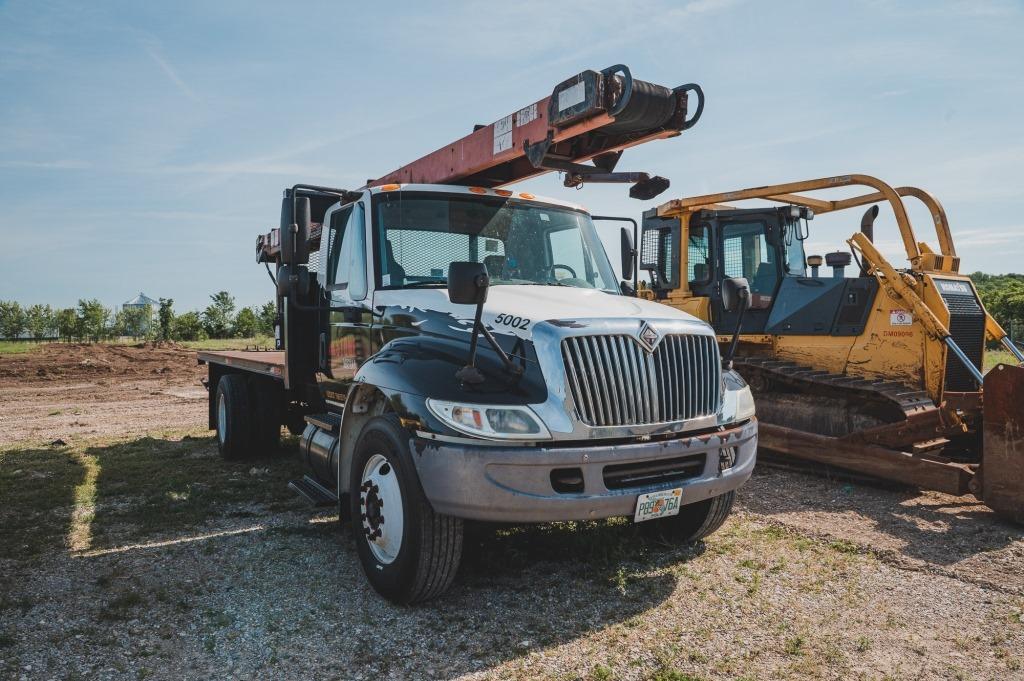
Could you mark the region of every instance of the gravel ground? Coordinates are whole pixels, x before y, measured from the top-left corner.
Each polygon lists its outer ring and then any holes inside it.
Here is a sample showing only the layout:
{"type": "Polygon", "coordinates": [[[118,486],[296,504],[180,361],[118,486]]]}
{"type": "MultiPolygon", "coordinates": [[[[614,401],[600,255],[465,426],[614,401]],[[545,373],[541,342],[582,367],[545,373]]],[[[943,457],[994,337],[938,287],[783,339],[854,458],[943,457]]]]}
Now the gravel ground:
{"type": "MultiPolygon", "coordinates": [[[[969,499],[881,488],[763,467],[741,492],[737,511],[721,531],[695,547],[666,546],[640,537],[624,522],[554,525],[525,528],[472,527],[462,571],[449,595],[415,609],[392,606],[375,595],[364,579],[348,533],[330,513],[311,511],[288,493],[284,483],[301,470],[292,440],[281,457],[243,464],[222,462],[205,430],[200,406],[151,414],[117,436],[70,431],[37,432],[17,442],[6,430],[0,450],[0,612],[0,678],[176,679],[237,678],[696,679],[857,678],[884,679],[1024,679],[1024,531],[1001,522],[969,499]],[[56,434],[67,440],[66,446],[48,444],[56,434]],[[152,437],[134,435],[145,423],[152,437]]],[[[95,404],[82,392],[81,408],[107,414],[100,390],[95,404]]],[[[0,399],[11,402],[23,385],[0,384],[0,399]]],[[[162,389],[189,389],[180,375],[162,389]]]]}

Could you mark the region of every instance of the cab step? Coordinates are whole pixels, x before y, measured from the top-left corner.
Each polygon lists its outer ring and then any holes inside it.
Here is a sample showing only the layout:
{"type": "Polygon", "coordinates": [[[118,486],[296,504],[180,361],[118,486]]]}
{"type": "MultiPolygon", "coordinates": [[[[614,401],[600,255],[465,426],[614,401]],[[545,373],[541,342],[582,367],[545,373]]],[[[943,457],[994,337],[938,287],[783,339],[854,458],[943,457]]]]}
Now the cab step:
{"type": "Polygon", "coordinates": [[[914,454],[923,454],[940,450],[950,443],[950,440],[942,437],[919,442],[913,444],[912,449],[914,454]]]}
{"type": "Polygon", "coordinates": [[[288,483],[288,487],[315,507],[322,507],[334,505],[338,504],[338,498],[332,491],[325,487],[314,479],[307,475],[300,479],[293,480],[288,483]]]}
{"type": "Polygon", "coordinates": [[[327,412],[325,413],[309,414],[304,417],[306,423],[320,428],[332,434],[336,434],[340,431],[341,417],[338,413],[327,412]]]}

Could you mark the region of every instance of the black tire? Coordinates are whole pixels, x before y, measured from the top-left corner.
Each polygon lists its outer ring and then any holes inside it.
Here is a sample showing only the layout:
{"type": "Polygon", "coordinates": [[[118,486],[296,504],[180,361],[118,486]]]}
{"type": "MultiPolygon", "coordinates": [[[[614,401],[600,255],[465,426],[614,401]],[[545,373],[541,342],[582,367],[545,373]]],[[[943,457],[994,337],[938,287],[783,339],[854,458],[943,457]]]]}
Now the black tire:
{"type": "Polygon", "coordinates": [[[675,542],[692,543],[704,538],[719,529],[728,517],[732,509],[736,492],[731,491],[703,501],[682,506],[678,515],[672,517],[640,523],[639,527],[646,532],[675,542]]]}
{"type": "MultiPolygon", "coordinates": [[[[463,520],[435,513],[424,496],[408,446],[408,435],[393,414],[373,418],[363,428],[354,449],[350,479],[349,506],[355,543],[364,572],[374,589],[388,600],[401,604],[421,602],[441,595],[451,586],[461,560],[463,541],[463,520]],[[378,507],[367,517],[366,506],[377,499],[374,489],[364,489],[363,473],[367,463],[374,457],[383,457],[392,472],[401,496],[403,524],[402,536],[393,559],[386,562],[373,553],[367,534],[373,531],[372,518],[382,512],[378,507]]],[[[388,517],[383,510],[384,522],[388,517]]]]}
{"type": "Polygon", "coordinates": [[[214,410],[216,418],[218,449],[223,458],[227,460],[242,460],[250,457],[252,452],[252,416],[248,386],[245,375],[235,374],[225,374],[219,381],[215,397],[214,410]]]}
{"type": "Polygon", "coordinates": [[[250,402],[252,406],[253,421],[252,426],[252,448],[256,454],[267,455],[277,452],[280,448],[283,394],[283,386],[276,380],[260,376],[248,376],[250,402]]]}

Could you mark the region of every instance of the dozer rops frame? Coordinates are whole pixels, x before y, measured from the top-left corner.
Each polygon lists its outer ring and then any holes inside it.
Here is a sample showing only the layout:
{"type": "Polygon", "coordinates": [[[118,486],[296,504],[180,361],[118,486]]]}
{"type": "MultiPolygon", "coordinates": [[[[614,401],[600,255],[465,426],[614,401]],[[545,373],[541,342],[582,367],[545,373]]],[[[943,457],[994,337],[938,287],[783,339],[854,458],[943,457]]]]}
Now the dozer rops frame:
{"type": "Polygon", "coordinates": [[[653,297],[711,322],[724,343],[739,321],[718,303],[722,279],[739,276],[749,278],[753,306],[742,319],[737,368],[751,384],[757,398],[763,449],[957,495],[971,492],[1003,516],[1024,523],[1024,367],[1001,364],[983,376],[986,343],[999,341],[1022,363],[1024,356],[983,306],[972,281],[961,273],[946,214],[936,197],[915,187],[894,188],[874,177],[852,174],[672,200],[645,214],[640,267],[650,271],[653,297]],[[819,276],[822,256],[806,256],[803,247],[813,215],[865,206],[872,206],[861,219],[861,230],[848,240],[850,251],[828,253],[825,260],[833,276],[819,276]],[[910,267],[896,270],[873,244],[873,223],[880,203],[887,203],[893,212],[910,267]],[[917,240],[903,201],[908,197],[923,201],[935,225],[938,252],[917,240]],[[869,187],[871,192],[837,201],[802,194],[847,186],[869,187]],[[783,205],[740,209],[731,204],[756,198],[783,205]],[[846,278],[845,269],[856,258],[860,271],[846,278]]]}

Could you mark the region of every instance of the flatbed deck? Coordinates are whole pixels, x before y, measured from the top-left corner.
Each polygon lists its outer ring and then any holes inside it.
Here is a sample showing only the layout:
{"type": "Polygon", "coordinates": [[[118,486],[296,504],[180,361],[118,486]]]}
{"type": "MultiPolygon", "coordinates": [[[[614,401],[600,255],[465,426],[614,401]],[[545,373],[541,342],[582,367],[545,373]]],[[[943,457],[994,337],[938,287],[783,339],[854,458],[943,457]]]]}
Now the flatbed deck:
{"type": "Polygon", "coordinates": [[[236,350],[226,350],[222,351],[198,351],[198,360],[199,364],[217,364],[280,378],[284,376],[285,355],[284,351],[236,350]]]}

